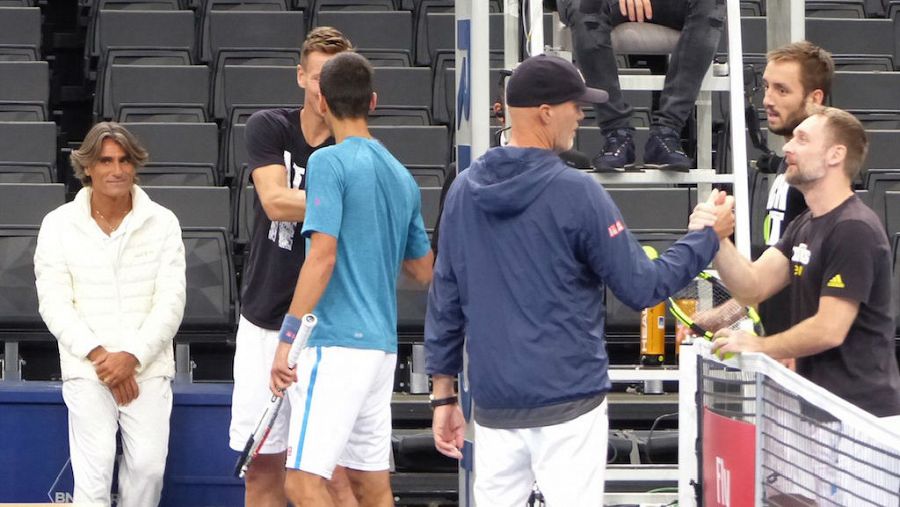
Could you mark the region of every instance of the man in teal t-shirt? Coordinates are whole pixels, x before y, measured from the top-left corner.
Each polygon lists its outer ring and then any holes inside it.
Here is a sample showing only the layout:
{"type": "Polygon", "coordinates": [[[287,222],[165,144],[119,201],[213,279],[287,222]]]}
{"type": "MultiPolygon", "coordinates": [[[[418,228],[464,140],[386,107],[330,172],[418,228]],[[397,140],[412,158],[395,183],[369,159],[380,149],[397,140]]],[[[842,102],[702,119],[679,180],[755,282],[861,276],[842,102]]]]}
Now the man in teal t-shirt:
{"type": "Polygon", "coordinates": [[[433,258],[420,210],[420,192],[410,173],[368,132],[367,113],[375,104],[371,66],[365,58],[355,53],[342,53],[326,63],[321,71],[319,108],[333,132],[337,145],[317,151],[309,160],[306,215],[302,233],[307,239],[307,254],[288,314],[284,318],[279,346],[272,369],[272,392],[279,396],[285,387],[293,408],[288,441],[286,491],[289,500],[296,505],[331,505],[325,485],[337,464],[346,468],[356,495],[370,505],[393,505],[389,476],[391,425],[390,404],[396,360],[397,337],[396,282],[401,267],[414,279],[425,285],[431,281],[433,258]],[[287,355],[300,323],[298,317],[313,312],[319,320],[294,370],[287,368],[287,355]]]}

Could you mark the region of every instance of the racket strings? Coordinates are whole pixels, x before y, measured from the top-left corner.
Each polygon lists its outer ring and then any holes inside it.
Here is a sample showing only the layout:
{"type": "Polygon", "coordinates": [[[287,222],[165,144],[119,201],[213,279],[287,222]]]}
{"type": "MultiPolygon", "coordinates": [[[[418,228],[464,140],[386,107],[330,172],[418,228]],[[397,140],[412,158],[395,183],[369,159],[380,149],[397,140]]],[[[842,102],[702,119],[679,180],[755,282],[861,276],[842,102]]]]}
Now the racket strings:
{"type": "Polygon", "coordinates": [[[741,304],[734,300],[724,287],[703,278],[699,278],[694,280],[672,297],[684,315],[693,320],[696,325],[708,332],[713,332],[725,328],[737,330],[745,330],[752,329],[753,324],[745,309],[741,304]]]}

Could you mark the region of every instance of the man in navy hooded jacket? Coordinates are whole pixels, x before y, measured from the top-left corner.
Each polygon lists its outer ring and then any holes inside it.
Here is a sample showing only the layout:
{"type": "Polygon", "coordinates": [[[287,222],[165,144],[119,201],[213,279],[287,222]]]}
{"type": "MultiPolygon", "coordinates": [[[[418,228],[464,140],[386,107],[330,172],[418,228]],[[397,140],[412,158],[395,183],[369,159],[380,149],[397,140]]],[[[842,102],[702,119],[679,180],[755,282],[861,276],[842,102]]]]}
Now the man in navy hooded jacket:
{"type": "Polygon", "coordinates": [[[462,371],[464,343],[468,353],[468,378],[475,407],[475,440],[475,503],[492,507],[525,505],[535,479],[550,506],[602,505],[608,423],[605,397],[610,388],[604,337],[603,283],[607,284],[621,301],[636,309],[652,306],[679,289],[708,265],[718,250],[719,239],[733,232],[732,198],[716,191],[692,213],[687,234],[654,262],[649,260],[625,225],[622,216],[606,191],[590,176],[566,166],[556,154],[571,148],[582,112],[579,104],[606,101],[606,92],[587,87],[574,65],[557,57],[541,55],[523,61],[508,80],[507,99],[513,126],[510,146],[491,149],[457,177],[446,197],[442,219],[439,253],[429,294],[425,334],[428,373],[433,374],[434,437],[438,451],[459,459],[466,425],[455,395],[454,379],[462,371]]]}

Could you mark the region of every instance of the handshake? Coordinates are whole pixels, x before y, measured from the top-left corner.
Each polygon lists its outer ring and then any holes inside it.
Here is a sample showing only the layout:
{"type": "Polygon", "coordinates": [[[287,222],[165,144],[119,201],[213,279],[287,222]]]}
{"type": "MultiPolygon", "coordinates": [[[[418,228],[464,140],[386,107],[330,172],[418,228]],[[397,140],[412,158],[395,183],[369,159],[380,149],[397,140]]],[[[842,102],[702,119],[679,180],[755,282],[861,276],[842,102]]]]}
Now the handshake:
{"type": "Polygon", "coordinates": [[[733,234],[735,226],[734,207],[734,197],[729,195],[724,191],[713,189],[706,201],[697,205],[690,216],[688,227],[689,231],[701,230],[706,227],[712,227],[720,240],[728,238],[733,234]]]}

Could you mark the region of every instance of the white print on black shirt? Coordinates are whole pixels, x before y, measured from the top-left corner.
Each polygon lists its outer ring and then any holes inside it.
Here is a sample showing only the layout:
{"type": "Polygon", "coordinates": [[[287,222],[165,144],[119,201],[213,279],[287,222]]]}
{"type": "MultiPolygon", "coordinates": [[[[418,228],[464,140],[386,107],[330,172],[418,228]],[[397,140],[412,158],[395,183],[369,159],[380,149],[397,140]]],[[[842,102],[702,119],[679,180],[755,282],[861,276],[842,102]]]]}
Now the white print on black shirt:
{"type": "Polygon", "coordinates": [[[783,231],[782,227],[787,206],[787,199],[790,186],[785,180],[784,174],[779,174],[775,178],[771,186],[766,207],[768,212],[767,220],[769,225],[768,231],[768,235],[765,240],[767,246],[772,246],[776,244],[781,237],[783,231]]]}
{"type": "MultiPolygon", "coordinates": [[[[273,221],[270,226],[268,237],[270,241],[275,242],[281,249],[292,250],[293,244],[293,240],[298,222],[277,221],[273,221]]],[[[285,168],[292,168],[292,170],[286,172],[287,183],[290,188],[296,189],[300,188],[307,168],[292,164],[290,151],[284,151],[285,168]]]]}

